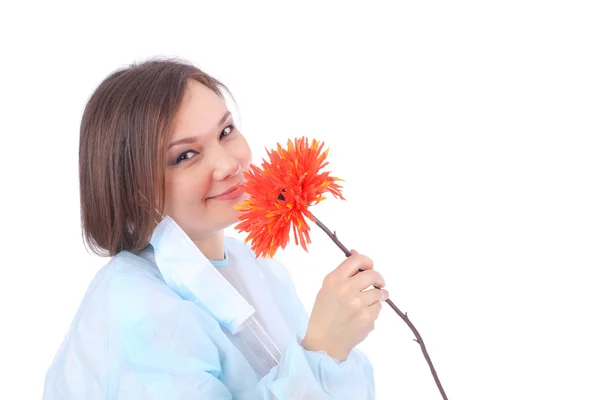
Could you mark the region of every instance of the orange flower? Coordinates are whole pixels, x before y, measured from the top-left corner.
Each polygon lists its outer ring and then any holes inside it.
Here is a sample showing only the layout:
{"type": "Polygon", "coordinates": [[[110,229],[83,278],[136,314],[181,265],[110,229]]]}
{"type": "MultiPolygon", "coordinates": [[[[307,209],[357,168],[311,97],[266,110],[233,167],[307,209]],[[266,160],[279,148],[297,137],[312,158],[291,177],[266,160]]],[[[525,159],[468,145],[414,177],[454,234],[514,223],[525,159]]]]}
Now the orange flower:
{"type": "Polygon", "coordinates": [[[309,235],[310,228],[305,218],[315,221],[307,206],[316,204],[325,199],[324,195],[327,191],[337,198],[344,199],[341,193],[341,186],[334,182],[342,180],[331,176],[326,172],[320,172],[329,163],[325,161],[328,153],[328,149],[323,152],[323,143],[313,139],[309,146],[308,138],[303,137],[288,141],[286,150],[278,142],[276,150],[267,151],[269,161],[263,159],[262,169],[252,164],[249,170],[244,172],[245,182],[239,187],[251,196],[236,208],[242,211],[240,222],[234,228],[240,232],[249,233],[244,242],[252,242],[251,246],[257,256],[273,257],[278,248],[285,248],[289,240],[289,233],[292,228],[296,245],[300,242],[303,249],[307,251],[306,245],[311,243],[309,235]]]}

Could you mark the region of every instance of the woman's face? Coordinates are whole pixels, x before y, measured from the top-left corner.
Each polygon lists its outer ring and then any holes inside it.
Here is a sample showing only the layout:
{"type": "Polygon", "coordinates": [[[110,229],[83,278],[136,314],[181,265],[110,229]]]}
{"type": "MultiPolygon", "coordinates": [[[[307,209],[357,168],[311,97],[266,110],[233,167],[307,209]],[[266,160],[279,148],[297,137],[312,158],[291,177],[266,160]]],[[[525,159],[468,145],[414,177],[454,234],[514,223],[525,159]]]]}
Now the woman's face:
{"type": "Polygon", "coordinates": [[[233,208],[248,196],[244,193],[233,188],[243,180],[243,171],[247,169],[251,159],[251,151],[245,139],[233,124],[233,119],[223,100],[214,92],[195,80],[190,80],[181,105],[175,117],[171,136],[167,146],[165,178],[166,182],[165,211],[186,233],[193,240],[200,240],[237,222],[239,212],[233,208]]]}

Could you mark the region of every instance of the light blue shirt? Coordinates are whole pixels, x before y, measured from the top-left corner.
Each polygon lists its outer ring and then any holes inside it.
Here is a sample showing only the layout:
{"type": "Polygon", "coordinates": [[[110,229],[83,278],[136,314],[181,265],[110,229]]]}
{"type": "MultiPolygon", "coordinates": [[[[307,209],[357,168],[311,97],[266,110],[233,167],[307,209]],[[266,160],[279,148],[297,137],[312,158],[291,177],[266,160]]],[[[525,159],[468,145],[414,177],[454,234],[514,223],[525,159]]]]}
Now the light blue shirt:
{"type": "Polygon", "coordinates": [[[227,262],[215,267],[171,218],[167,217],[156,228],[147,249],[139,253],[121,252],[99,271],[91,283],[68,332],[46,375],[43,400],[102,400],[297,399],[375,399],[372,367],[367,358],[356,349],[341,363],[322,352],[307,351],[300,345],[308,324],[308,316],[296,294],[292,280],[285,267],[275,260],[256,258],[251,249],[238,239],[226,238],[227,262]]]}

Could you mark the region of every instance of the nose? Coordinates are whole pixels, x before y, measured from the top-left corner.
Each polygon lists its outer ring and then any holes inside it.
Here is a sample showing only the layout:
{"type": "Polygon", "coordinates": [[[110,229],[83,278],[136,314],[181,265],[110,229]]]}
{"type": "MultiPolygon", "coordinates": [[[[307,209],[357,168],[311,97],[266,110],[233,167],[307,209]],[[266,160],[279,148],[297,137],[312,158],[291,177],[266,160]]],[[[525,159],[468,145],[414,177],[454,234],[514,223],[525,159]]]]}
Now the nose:
{"type": "Polygon", "coordinates": [[[224,180],[230,176],[234,176],[238,174],[241,169],[241,165],[238,159],[231,153],[225,149],[221,149],[221,151],[219,151],[215,154],[213,174],[213,180],[224,180]]]}

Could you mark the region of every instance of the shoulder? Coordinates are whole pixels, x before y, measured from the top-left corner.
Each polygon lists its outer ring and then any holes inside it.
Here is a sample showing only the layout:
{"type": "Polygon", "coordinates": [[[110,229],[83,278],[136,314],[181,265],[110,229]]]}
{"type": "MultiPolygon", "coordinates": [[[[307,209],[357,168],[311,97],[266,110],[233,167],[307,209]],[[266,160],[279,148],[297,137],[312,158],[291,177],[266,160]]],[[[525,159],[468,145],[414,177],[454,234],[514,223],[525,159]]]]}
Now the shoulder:
{"type": "Polygon", "coordinates": [[[214,371],[219,371],[219,355],[212,338],[222,333],[217,323],[193,303],[182,299],[163,280],[151,253],[136,253],[122,252],[110,259],[101,269],[91,283],[76,315],[47,373],[46,386],[55,390],[69,390],[75,398],[83,398],[80,392],[83,388],[78,380],[73,379],[73,366],[80,366],[83,358],[86,368],[76,372],[84,378],[96,380],[102,385],[108,384],[116,376],[138,370],[142,374],[146,367],[157,373],[173,374],[187,366],[191,368],[199,365],[196,359],[200,359],[214,371]]]}
{"type": "Polygon", "coordinates": [[[160,286],[165,285],[164,281],[154,261],[154,254],[150,247],[138,253],[134,253],[127,251],[123,251],[113,257],[106,267],[110,269],[111,276],[113,282],[117,282],[125,280],[138,286],[151,285],[156,285],[160,286]]]}
{"type": "Polygon", "coordinates": [[[183,302],[163,281],[158,270],[149,257],[127,252],[121,252],[109,260],[96,274],[89,284],[84,296],[72,321],[66,340],[66,346],[74,346],[81,351],[87,351],[91,348],[80,348],[81,343],[74,339],[78,337],[86,337],[88,342],[101,343],[106,342],[108,336],[118,333],[124,328],[145,320],[151,319],[160,312],[167,309],[174,309],[175,304],[183,302]]]}
{"type": "Polygon", "coordinates": [[[145,250],[139,253],[133,253],[124,251],[112,257],[95,275],[88,287],[74,321],[75,325],[89,321],[95,320],[99,328],[102,323],[124,325],[134,324],[142,320],[166,314],[181,306],[184,300],[179,296],[166,284],[153,260],[152,250],[145,250]]]}
{"type": "Polygon", "coordinates": [[[122,252],[113,258],[112,276],[108,285],[108,300],[114,316],[118,316],[121,321],[131,323],[145,318],[151,315],[157,316],[169,312],[183,304],[184,300],[167,285],[154,261],[152,249],[147,249],[139,253],[122,252]]]}

